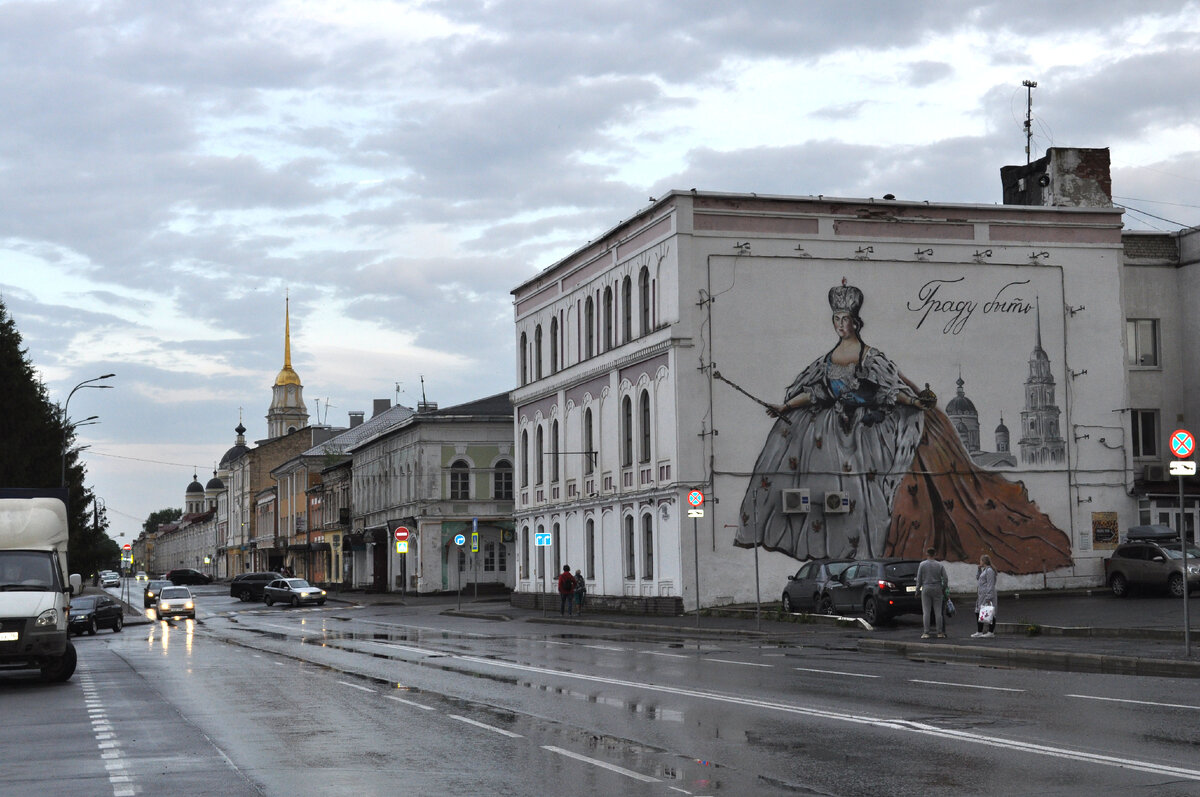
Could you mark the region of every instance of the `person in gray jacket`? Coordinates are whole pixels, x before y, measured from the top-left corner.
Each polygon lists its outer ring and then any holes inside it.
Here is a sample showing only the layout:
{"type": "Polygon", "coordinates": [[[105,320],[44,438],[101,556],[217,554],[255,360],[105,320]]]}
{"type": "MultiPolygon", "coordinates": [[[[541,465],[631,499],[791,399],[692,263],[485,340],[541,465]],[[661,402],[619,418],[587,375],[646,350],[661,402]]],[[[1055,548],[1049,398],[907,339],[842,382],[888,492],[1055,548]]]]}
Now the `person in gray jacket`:
{"type": "Polygon", "coordinates": [[[977,599],[976,604],[977,632],[972,637],[993,638],[996,621],[995,613],[997,604],[996,581],[996,574],[989,556],[985,554],[980,559],[977,580],[977,599]],[[992,606],[991,615],[987,632],[984,631],[984,622],[980,617],[980,612],[987,603],[992,606]]]}
{"type": "Polygon", "coordinates": [[[931,637],[931,613],[936,621],[936,634],[938,638],[946,638],[945,632],[943,608],[947,578],[943,564],[935,559],[936,549],[931,547],[926,550],[927,557],[918,567],[916,576],[917,586],[921,595],[923,626],[922,640],[931,637]]]}

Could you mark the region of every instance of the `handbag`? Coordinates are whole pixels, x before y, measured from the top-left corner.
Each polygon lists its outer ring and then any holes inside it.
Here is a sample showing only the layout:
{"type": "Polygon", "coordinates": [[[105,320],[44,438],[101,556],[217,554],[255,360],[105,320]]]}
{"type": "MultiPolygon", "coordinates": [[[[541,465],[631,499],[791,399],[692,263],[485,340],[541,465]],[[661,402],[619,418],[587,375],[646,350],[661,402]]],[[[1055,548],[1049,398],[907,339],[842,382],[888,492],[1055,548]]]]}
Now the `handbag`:
{"type": "Polygon", "coordinates": [[[947,617],[953,617],[956,612],[956,608],[952,600],[948,596],[944,605],[944,612],[947,617]]]}
{"type": "Polygon", "coordinates": [[[990,603],[985,603],[979,608],[978,621],[981,623],[985,624],[993,622],[995,615],[995,606],[990,603]]]}

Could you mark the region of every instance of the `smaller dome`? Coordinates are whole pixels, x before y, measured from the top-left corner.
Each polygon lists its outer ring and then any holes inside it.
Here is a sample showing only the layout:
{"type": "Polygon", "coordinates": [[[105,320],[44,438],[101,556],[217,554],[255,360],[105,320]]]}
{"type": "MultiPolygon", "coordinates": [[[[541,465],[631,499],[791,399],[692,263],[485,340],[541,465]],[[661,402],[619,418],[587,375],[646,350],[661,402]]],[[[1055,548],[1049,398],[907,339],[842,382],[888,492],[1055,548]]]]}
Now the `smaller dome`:
{"type": "Polygon", "coordinates": [[[956,381],[957,387],[956,396],[947,403],[945,410],[947,415],[954,416],[970,415],[974,416],[978,415],[977,409],[971,400],[965,396],[964,389],[964,382],[961,376],[956,381]]]}
{"type": "Polygon", "coordinates": [[[222,480],[216,476],[215,471],[213,478],[209,480],[205,488],[206,491],[221,491],[225,489],[225,487],[222,480]]]}
{"type": "Polygon", "coordinates": [[[187,487],[186,494],[190,495],[197,493],[203,494],[205,489],[203,485],[198,480],[197,476],[194,474],[192,483],[187,487]]]}
{"type": "Polygon", "coordinates": [[[294,385],[301,385],[301,381],[297,373],[292,369],[290,365],[285,365],[278,375],[275,381],[275,386],[294,385]]]}

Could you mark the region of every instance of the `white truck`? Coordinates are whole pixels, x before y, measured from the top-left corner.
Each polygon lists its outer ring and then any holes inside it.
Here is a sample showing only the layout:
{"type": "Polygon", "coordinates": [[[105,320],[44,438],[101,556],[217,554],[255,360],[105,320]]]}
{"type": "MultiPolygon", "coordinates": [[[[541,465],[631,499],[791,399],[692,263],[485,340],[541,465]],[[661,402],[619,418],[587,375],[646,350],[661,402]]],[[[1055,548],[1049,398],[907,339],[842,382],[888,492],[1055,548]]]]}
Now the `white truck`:
{"type": "Polygon", "coordinates": [[[82,590],[80,575],[74,574],[67,579],[67,551],[69,532],[65,490],[45,490],[0,488],[0,670],[37,668],[45,682],[62,682],[68,680],[76,669],[76,653],[68,635],[69,598],[82,590]]]}

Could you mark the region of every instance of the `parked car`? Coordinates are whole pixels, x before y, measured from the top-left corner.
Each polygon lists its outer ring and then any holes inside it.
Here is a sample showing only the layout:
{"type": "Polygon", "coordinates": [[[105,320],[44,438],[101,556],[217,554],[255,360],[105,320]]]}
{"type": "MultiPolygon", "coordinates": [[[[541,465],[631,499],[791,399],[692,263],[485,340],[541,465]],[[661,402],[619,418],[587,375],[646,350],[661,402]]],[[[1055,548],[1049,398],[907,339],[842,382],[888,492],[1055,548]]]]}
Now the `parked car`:
{"type": "Polygon", "coordinates": [[[801,566],[795,575],[788,575],[788,582],[782,593],[782,604],[784,612],[812,611],[817,608],[821,595],[827,582],[845,570],[854,561],[849,559],[812,560],[801,566]]]}
{"type": "Polygon", "coordinates": [[[109,595],[84,595],[71,598],[68,613],[69,617],[68,628],[69,633],[81,634],[85,632],[95,636],[99,628],[110,628],[115,632],[120,632],[123,627],[123,606],[109,595]]]}
{"type": "Polygon", "coordinates": [[[916,585],[916,574],[920,560],[886,558],[856,561],[827,583],[821,595],[818,611],[825,614],[862,612],[865,620],[873,625],[883,623],[900,614],[922,614],[921,601],[916,585]]]}
{"type": "Polygon", "coordinates": [[[195,607],[193,597],[189,589],[185,586],[165,586],[158,595],[156,605],[156,614],[159,620],[169,617],[182,616],[195,619],[195,607]]]}
{"type": "MultiPolygon", "coordinates": [[[[1134,588],[1166,589],[1173,598],[1184,596],[1183,549],[1177,532],[1164,525],[1134,526],[1127,531],[1126,542],[1120,544],[1104,562],[1106,582],[1116,597],[1127,597],[1134,588]]],[[[1200,587],[1200,548],[1190,543],[1187,550],[1188,562],[1186,583],[1189,592],[1200,587]]]]}
{"type": "Polygon", "coordinates": [[[149,608],[156,605],[158,593],[165,587],[172,586],[170,581],[162,579],[147,581],[144,590],[144,608],[149,608]]]}
{"type": "Polygon", "coordinates": [[[173,585],[205,585],[212,582],[212,577],[194,569],[186,568],[172,569],[166,574],[165,579],[170,581],[173,585]]]}
{"type": "Polygon", "coordinates": [[[110,587],[119,587],[121,582],[120,575],[114,571],[109,570],[105,571],[102,571],[100,575],[100,586],[105,588],[110,587]]]}
{"type": "Polygon", "coordinates": [[[285,578],[270,582],[263,590],[263,600],[269,606],[276,602],[287,603],[294,607],[304,603],[314,603],[322,606],[326,600],[326,591],[310,585],[305,579],[295,578],[285,578]]]}
{"type": "Polygon", "coordinates": [[[244,602],[254,600],[262,600],[265,586],[273,581],[284,578],[283,574],[276,572],[251,572],[241,574],[233,578],[230,584],[230,596],[237,598],[244,602]]]}

